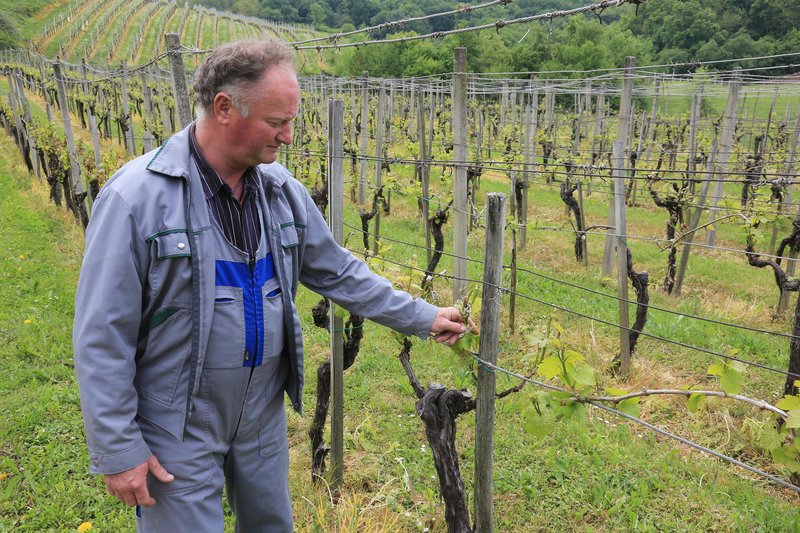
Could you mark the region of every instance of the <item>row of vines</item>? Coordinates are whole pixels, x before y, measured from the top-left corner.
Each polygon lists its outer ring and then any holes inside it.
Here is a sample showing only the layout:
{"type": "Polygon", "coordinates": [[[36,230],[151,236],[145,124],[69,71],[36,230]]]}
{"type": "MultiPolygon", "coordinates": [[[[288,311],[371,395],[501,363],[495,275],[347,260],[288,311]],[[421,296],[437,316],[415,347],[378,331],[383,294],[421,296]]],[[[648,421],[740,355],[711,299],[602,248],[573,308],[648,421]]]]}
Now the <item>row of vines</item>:
{"type": "MultiPolygon", "coordinates": [[[[688,409],[698,410],[711,396],[744,402],[761,410],[743,417],[736,426],[747,437],[748,460],[794,484],[800,471],[800,448],[793,434],[800,425],[800,302],[793,316],[786,317],[788,296],[800,287],[794,276],[794,260],[800,251],[800,213],[796,195],[796,158],[800,130],[800,90],[785,82],[735,72],[674,76],[641,69],[627,92],[621,71],[586,79],[497,79],[471,76],[465,106],[465,124],[453,126],[457,105],[450,78],[378,79],[303,78],[304,99],[295,125],[295,143],[281,153],[281,161],[308,186],[323,213],[327,204],[331,159],[327,155],[333,125],[329,123],[328,101],[342,101],[344,118],[341,125],[343,177],[348,199],[348,246],[404,289],[445,304],[456,259],[469,260],[471,288],[456,304],[477,318],[482,306],[477,279],[484,259],[483,231],[490,225],[486,213],[487,192],[505,192],[510,203],[504,224],[510,231],[510,267],[504,262],[504,353],[521,355],[496,366],[479,351],[480,337],[469,335],[456,348],[464,354],[467,378],[456,387],[422,386],[412,366],[409,339],[400,339],[399,358],[414,392],[432,449],[451,531],[471,531],[464,486],[459,470],[455,418],[476,408],[477,401],[467,389],[478,374],[506,372],[518,382],[495,397],[525,396],[518,401],[526,430],[542,438],[555,428],[557,420],[587,416],[588,405],[612,405],[625,415],[638,419],[646,398],[666,394],[688,398],[688,409]],[[682,386],[625,390],[627,376],[620,373],[620,348],[614,339],[621,329],[626,337],[629,351],[644,361],[664,350],[673,350],[686,360],[680,372],[699,380],[682,386]],[[737,324],[711,300],[697,309],[696,296],[717,282],[725,292],[725,280],[713,278],[717,266],[706,270],[688,268],[690,245],[698,259],[718,261],[718,277],[747,278],[741,299],[757,299],[758,309],[773,308],[767,319],[756,311],[743,312],[737,324]],[[606,290],[611,282],[614,231],[625,241],[623,279],[629,280],[637,296],[616,298],[635,313],[632,327],[613,314],[617,302],[606,290]],[[447,240],[451,218],[458,210],[453,183],[462,169],[466,177],[466,219],[472,257],[455,257],[447,240]],[[681,333],[668,329],[686,316],[732,329],[731,340],[693,338],[692,330],[681,333]],[[563,284],[576,290],[563,301],[541,301],[537,283],[563,284]],[[410,224],[419,227],[419,242],[394,241],[392,228],[410,224]],[[592,342],[579,332],[581,318],[592,319],[592,342]],[[535,377],[558,390],[525,387],[535,377]],[[467,146],[459,146],[455,128],[464,128],[467,146]],[[585,303],[588,298],[610,297],[606,305],[585,303]],[[705,384],[707,374],[722,390],[711,390],[705,384]],[[621,233],[620,213],[627,215],[627,230],[621,233]],[[614,192],[614,179],[623,179],[624,187],[614,192]],[[595,339],[594,322],[605,326],[595,339]],[[617,201],[616,219],[609,212],[617,201]]],[[[124,160],[157,147],[182,126],[177,102],[188,95],[175,94],[173,78],[157,66],[100,71],[82,64],[59,63],[59,74],[37,55],[9,54],[3,63],[9,98],[0,104],[0,121],[16,141],[32,173],[39,173],[48,183],[54,203],[64,204],[85,224],[96,192],[124,160]],[[70,124],[59,125],[62,110],[69,109],[70,124]]],[[[317,407],[310,434],[313,476],[324,476],[328,447],[323,440],[330,391],[330,363],[323,361],[317,371],[317,407]]],[[[353,365],[363,337],[362,318],[351,314],[345,325],[345,369],[353,365]]],[[[320,302],[313,312],[316,325],[331,330],[327,301],[320,302]]],[[[141,6],[138,16],[152,21],[163,7],[141,6]]],[[[86,17],[98,17],[89,3],[82,5],[86,17]]],[[[200,54],[183,54],[190,66],[200,54]]]]}

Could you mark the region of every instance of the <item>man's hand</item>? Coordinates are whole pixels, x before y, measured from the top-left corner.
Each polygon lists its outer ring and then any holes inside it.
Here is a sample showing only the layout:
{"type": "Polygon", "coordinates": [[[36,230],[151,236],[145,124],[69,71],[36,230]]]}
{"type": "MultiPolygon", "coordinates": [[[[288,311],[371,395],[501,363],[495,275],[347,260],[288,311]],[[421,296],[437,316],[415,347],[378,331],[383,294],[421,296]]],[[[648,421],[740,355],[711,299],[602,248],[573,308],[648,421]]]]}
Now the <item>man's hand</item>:
{"type": "Polygon", "coordinates": [[[149,494],[147,487],[147,475],[149,471],[158,480],[165,483],[171,482],[175,477],[161,466],[155,456],[151,456],[146,462],[129,470],[114,474],[104,474],[104,480],[109,493],[127,505],[132,506],[140,505],[147,507],[155,506],[156,502],[149,494]]]}
{"type": "MultiPolygon", "coordinates": [[[[435,318],[431,328],[431,335],[437,342],[453,346],[457,340],[467,332],[467,328],[464,323],[464,319],[458,310],[452,306],[445,308],[440,308],[435,318]]],[[[478,334],[478,329],[470,317],[468,321],[472,333],[478,334]]]]}

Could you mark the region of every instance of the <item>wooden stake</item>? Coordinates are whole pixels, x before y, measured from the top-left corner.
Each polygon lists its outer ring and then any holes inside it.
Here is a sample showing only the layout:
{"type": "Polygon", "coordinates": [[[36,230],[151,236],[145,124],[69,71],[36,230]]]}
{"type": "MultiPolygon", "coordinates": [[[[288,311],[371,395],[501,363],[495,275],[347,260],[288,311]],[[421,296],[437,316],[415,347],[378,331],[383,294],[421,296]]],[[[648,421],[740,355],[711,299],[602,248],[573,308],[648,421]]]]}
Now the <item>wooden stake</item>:
{"type": "MultiPolygon", "coordinates": [[[[343,479],[343,373],[344,369],[343,350],[343,319],[336,315],[336,305],[331,301],[330,310],[332,367],[331,373],[331,487],[335,489],[341,486],[343,479]]],[[[328,123],[330,127],[328,134],[328,148],[329,226],[337,243],[343,244],[343,204],[344,200],[343,167],[343,102],[339,100],[331,100],[328,106],[328,123]]]]}
{"type": "MultiPolygon", "coordinates": [[[[632,106],[633,72],[635,64],[635,57],[626,57],[619,118],[618,118],[617,141],[622,143],[623,150],[621,157],[626,160],[624,151],[628,144],[628,124],[632,106]]],[[[613,269],[614,230],[609,229],[606,236],[602,272],[604,276],[610,275],[613,269]]],[[[608,227],[615,227],[615,201],[609,202],[608,221],[608,227]]],[[[623,270],[620,275],[625,276],[627,288],[627,259],[624,255],[623,270]]],[[[614,166],[624,173],[624,163],[619,165],[615,161],[614,166]]]]}
{"type": "Polygon", "coordinates": [[[454,53],[452,125],[454,150],[453,207],[453,301],[458,302],[466,295],[467,287],[466,275],[467,239],[468,224],[467,217],[467,166],[468,152],[466,128],[467,80],[467,49],[463,47],[456,47],[454,53]]]}
{"type": "MultiPolygon", "coordinates": [[[[480,352],[481,359],[496,365],[499,342],[501,303],[502,269],[504,242],[505,212],[505,196],[499,193],[488,193],[487,198],[487,216],[485,240],[485,256],[482,297],[480,352]]],[[[478,373],[476,416],[475,455],[475,533],[489,533],[494,530],[493,513],[493,443],[496,378],[493,370],[479,366],[478,373]]]]}
{"type": "Polygon", "coordinates": [[[619,314],[620,360],[620,376],[626,377],[630,370],[630,334],[628,306],[628,292],[627,259],[625,193],[626,195],[624,164],[624,142],[619,140],[613,144],[614,178],[614,196],[615,218],[616,222],[615,235],[617,258],[619,314]]]}
{"type": "Polygon", "coordinates": [[[183,128],[187,126],[192,122],[192,118],[190,102],[186,81],[186,77],[183,59],[180,52],[181,46],[179,35],[175,33],[168,33],[165,37],[168,51],[169,53],[168,57],[172,75],[173,87],[173,91],[180,127],[183,128]]]}
{"type": "Polygon", "coordinates": [[[366,176],[367,162],[368,126],[369,128],[368,113],[368,72],[364,70],[361,88],[361,112],[360,151],[361,161],[358,194],[358,202],[360,206],[366,206],[366,198],[367,180],[366,176]]]}

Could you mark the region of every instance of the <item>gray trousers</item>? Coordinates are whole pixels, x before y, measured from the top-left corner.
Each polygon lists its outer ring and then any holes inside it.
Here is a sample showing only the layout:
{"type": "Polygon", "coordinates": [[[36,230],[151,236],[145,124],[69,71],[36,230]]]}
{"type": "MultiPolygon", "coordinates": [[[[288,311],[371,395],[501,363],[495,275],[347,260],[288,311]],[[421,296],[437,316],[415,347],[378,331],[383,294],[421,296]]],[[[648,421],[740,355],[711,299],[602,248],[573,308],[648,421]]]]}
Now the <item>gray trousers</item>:
{"type": "Polygon", "coordinates": [[[138,421],[146,441],[163,467],[176,477],[171,483],[161,483],[150,476],[147,487],[158,504],[149,508],[137,508],[137,528],[138,532],[159,533],[187,532],[192,533],[221,533],[224,529],[222,494],[224,483],[229,504],[235,515],[237,532],[285,533],[293,530],[292,506],[288,488],[288,449],[286,420],[281,387],[285,373],[277,358],[271,358],[255,369],[244,368],[205,369],[183,440],[179,440],[149,421],[142,419],[138,421]]]}

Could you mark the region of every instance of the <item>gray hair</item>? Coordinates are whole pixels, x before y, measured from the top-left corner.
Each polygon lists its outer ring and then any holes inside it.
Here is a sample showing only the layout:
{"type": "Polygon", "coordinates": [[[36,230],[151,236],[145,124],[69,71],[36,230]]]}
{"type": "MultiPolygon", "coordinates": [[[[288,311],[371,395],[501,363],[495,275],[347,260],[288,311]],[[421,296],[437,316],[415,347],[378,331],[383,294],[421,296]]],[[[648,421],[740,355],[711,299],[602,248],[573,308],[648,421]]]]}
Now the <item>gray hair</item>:
{"type": "Polygon", "coordinates": [[[275,39],[267,39],[259,41],[251,40],[228,43],[216,48],[205,60],[195,74],[194,90],[199,106],[200,115],[212,110],[215,96],[220,92],[229,94],[236,109],[244,116],[248,115],[252,95],[248,94],[248,90],[261,79],[266,70],[277,65],[284,65],[294,69],[295,56],[293,50],[283,42],[275,39]]]}

